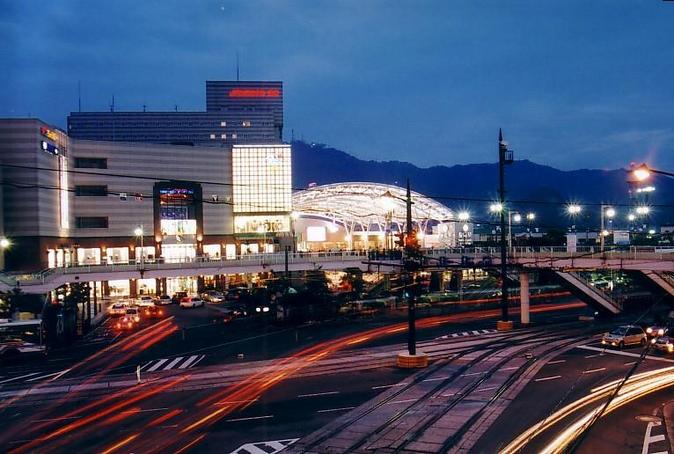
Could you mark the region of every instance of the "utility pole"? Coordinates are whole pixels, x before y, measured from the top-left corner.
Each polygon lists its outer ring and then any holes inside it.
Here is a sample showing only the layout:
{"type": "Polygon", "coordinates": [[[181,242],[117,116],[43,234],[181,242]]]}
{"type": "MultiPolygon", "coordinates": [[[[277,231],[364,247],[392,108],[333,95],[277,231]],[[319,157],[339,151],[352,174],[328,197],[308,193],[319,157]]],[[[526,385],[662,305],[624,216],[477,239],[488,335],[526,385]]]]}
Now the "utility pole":
{"type": "Polygon", "coordinates": [[[504,330],[512,329],[512,322],[509,321],[508,312],[507,269],[506,217],[506,210],[509,210],[505,202],[505,166],[513,162],[513,152],[507,148],[507,145],[503,139],[502,130],[499,128],[499,192],[500,214],[500,227],[501,231],[500,240],[501,264],[500,262],[501,286],[501,320],[497,325],[497,329],[504,330]]]}
{"type": "MultiPolygon", "coordinates": [[[[416,336],[415,313],[415,303],[414,299],[408,291],[408,353],[411,355],[416,355],[416,336]]],[[[414,232],[412,228],[412,209],[411,192],[409,179],[407,179],[406,204],[406,228],[405,243],[409,242],[414,232]]],[[[403,267],[403,272],[406,274],[405,279],[405,291],[407,291],[407,283],[412,274],[403,267]]],[[[412,257],[407,257],[408,253],[403,253],[403,265],[405,265],[405,261],[410,260],[412,257]]],[[[405,247],[403,251],[407,252],[405,247]]]]}

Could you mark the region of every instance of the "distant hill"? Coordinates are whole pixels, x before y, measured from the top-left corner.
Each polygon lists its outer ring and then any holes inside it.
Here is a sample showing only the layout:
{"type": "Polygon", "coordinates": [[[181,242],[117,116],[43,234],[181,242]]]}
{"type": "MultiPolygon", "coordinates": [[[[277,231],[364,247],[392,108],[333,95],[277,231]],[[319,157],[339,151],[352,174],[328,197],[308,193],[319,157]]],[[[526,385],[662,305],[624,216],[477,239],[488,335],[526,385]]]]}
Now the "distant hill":
{"type": "MultiPolygon", "coordinates": [[[[313,144],[297,141],[293,143],[293,187],[298,188],[307,187],[310,183],[323,184],[353,181],[375,182],[404,186],[406,179],[410,179],[412,189],[432,197],[453,209],[470,209],[478,217],[485,213],[488,203],[475,201],[470,199],[496,200],[498,183],[498,163],[490,163],[419,168],[407,162],[393,161],[378,162],[361,160],[343,151],[320,144],[313,144]]],[[[517,203],[516,209],[535,211],[539,217],[539,222],[559,225],[564,223],[564,205],[570,201],[581,203],[629,204],[628,188],[625,170],[601,170],[585,169],[564,171],[522,159],[508,166],[506,172],[506,187],[509,200],[528,201],[532,203],[517,203]]],[[[657,189],[651,196],[651,204],[674,205],[674,179],[659,177],[653,183],[657,189]]],[[[671,208],[660,208],[654,207],[655,220],[662,223],[674,223],[674,214],[671,208]]],[[[594,207],[590,210],[598,214],[584,222],[593,225],[598,222],[599,207],[594,207]]],[[[623,218],[627,215],[628,207],[617,207],[623,218]]]]}

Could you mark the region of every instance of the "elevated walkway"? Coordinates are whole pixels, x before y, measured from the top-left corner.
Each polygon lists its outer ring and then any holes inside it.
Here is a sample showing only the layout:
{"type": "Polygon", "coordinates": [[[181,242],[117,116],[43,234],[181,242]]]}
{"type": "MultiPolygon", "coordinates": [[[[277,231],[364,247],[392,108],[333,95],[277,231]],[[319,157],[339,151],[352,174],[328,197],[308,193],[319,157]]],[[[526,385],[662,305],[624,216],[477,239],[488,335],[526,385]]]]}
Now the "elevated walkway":
{"type": "Polygon", "coordinates": [[[622,303],[618,302],[607,293],[599,289],[592,285],[578,273],[565,271],[555,271],[555,273],[569,289],[575,292],[579,297],[588,303],[602,310],[607,311],[612,314],[618,314],[623,311],[622,303]]]}
{"type": "Polygon", "coordinates": [[[674,297],[674,277],[664,272],[660,272],[648,270],[642,272],[644,276],[645,276],[659,287],[670,295],[674,297]]]}

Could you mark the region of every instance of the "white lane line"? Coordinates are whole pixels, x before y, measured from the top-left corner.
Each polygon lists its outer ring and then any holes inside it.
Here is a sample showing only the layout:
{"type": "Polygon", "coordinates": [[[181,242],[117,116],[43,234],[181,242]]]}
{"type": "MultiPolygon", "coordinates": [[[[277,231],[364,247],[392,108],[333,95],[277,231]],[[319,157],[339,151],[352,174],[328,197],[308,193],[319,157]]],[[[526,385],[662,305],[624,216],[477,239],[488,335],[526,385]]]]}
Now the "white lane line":
{"type": "Polygon", "coordinates": [[[355,408],[357,407],[352,406],[350,407],[345,407],[329,409],[319,410],[318,409],[317,413],[323,413],[341,411],[347,411],[355,408]]]}
{"type": "Polygon", "coordinates": [[[605,371],[606,370],[605,366],[604,368],[600,368],[587,370],[583,371],[582,374],[588,374],[601,371],[605,371]]]}
{"type": "Polygon", "coordinates": [[[633,362],[628,362],[622,364],[625,366],[632,365],[636,364],[636,361],[631,361],[633,362]]]}
{"type": "Polygon", "coordinates": [[[176,365],[183,360],[184,357],[182,356],[178,356],[180,357],[177,357],[161,370],[169,370],[173,368],[176,365]]]}
{"type": "Polygon", "coordinates": [[[498,388],[496,387],[498,386],[491,386],[493,387],[488,387],[476,389],[475,392],[483,392],[490,391],[498,388]]]}
{"type": "Polygon", "coordinates": [[[164,364],[164,363],[168,361],[168,359],[160,359],[150,368],[146,371],[149,372],[155,371],[160,367],[164,364]]]}
{"type": "Polygon", "coordinates": [[[314,393],[298,395],[297,397],[300,398],[313,397],[331,395],[339,394],[341,392],[337,391],[330,391],[328,392],[314,393]]]}
{"type": "Polygon", "coordinates": [[[402,386],[406,386],[408,384],[406,383],[400,383],[396,384],[384,385],[374,386],[370,388],[374,390],[377,389],[382,389],[386,388],[402,386]]]}
{"type": "Polygon", "coordinates": [[[535,382],[539,382],[551,380],[557,379],[561,378],[561,375],[554,375],[556,376],[541,377],[543,378],[534,379],[535,382]]]}
{"type": "Polygon", "coordinates": [[[661,434],[662,435],[658,435],[652,436],[651,434],[654,427],[661,426],[661,422],[649,422],[647,426],[644,438],[642,449],[642,454],[649,454],[649,448],[650,444],[660,442],[665,440],[665,436],[661,434]]]}
{"type": "Polygon", "coordinates": [[[551,365],[554,364],[558,364],[566,362],[566,360],[553,360],[555,361],[550,361],[545,364],[551,365]]]}
{"type": "Polygon", "coordinates": [[[31,382],[54,376],[62,373],[62,371],[58,371],[60,372],[57,372],[45,375],[32,378],[31,378],[25,381],[27,382],[31,382]]]}
{"type": "Polygon", "coordinates": [[[54,381],[60,378],[64,375],[68,373],[71,369],[69,368],[65,370],[64,370],[57,375],[51,379],[50,380],[50,381],[54,381]]]}
{"type": "Polygon", "coordinates": [[[470,332],[474,335],[479,335],[480,333],[479,331],[475,330],[474,330],[470,332]]]}
{"type": "Polygon", "coordinates": [[[457,394],[458,393],[444,393],[446,394],[441,394],[441,397],[451,397],[457,394]]]}
{"type": "MultiPolygon", "coordinates": [[[[604,352],[610,354],[638,358],[642,355],[636,353],[624,352],[626,351],[612,350],[603,348],[595,347],[588,345],[585,345],[576,347],[577,348],[586,350],[604,352]]],[[[674,360],[670,359],[663,358],[655,356],[647,355],[645,359],[648,359],[665,362],[674,363],[674,360]]]]}
{"type": "Polygon", "coordinates": [[[446,377],[439,377],[431,378],[423,380],[421,381],[424,382],[439,381],[449,379],[450,377],[448,376],[446,377]]]}
{"type": "Polygon", "coordinates": [[[463,377],[467,377],[472,376],[481,375],[484,373],[482,372],[476,372],[472,373],[469,373],[460,375],[463,377]]]}
{"type": "Polygon", "coordinates": [[[499,369],[502,371],[506,371],[515,370],[521,368],[518,366],[510,366],[510,367],[499,369]]]}
{"type": "Polygon", "coordinates": [[[414,402],[418,400],[419,399],[403,399],[405,400],[400,400],[388,402],[387,404],[392,404],[405,403],[414,402]]]}
{"type": "Polygon", "coordinates": [[[192,362],[196,360],[199,356],[200,355],[191,355],[181,366],[177,367],[180,369],[184,369],[189,367],[192,362]]]}
{"type": "Polygon", "coordinates": [[[249,417],[230,419],[226,420],[226,422],[231,422],[248,421],[252,420],[269,419],[274,417],[274,415],[264,415],[266,416],[249,417]]]}
{"type": "Polygon", "coordinates": [[[0,384],[6,383],[18,380],[36,375],[40,374],[38,373],[40,372],[33,372],[35,373],[31,373],[17,377],[1,381],[0,380],[0,384]]]}
{"type": "Polygon", "coordinates": [[[595,358],[597,357],[604,356],[604,354],[603,352],[601,353],[590,355],[588,355],[583,358],[587,359],[595,358]]]}

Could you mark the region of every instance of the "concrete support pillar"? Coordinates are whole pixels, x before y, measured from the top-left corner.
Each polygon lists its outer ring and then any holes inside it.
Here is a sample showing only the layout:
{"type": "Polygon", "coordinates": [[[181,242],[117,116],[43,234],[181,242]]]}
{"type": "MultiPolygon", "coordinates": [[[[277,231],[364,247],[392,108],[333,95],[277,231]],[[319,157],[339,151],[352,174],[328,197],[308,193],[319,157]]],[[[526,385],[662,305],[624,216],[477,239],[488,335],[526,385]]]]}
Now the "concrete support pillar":
{"type": "Polygon", "coordinates": [[[161,291],[160,295],[168,295],[167,282],[167,278],[160,278],[161,284],[161,291]]]}
{"type": "Polygon", "coordinates": [[[103,281],[101,282],[101,286],[102,296],[105,297],[109,297],[110,295],[109,282],[107,281],[103,281]]]}
{"type": "Polygon", "coordinates": [[[130,287],[129,285],[130,291],[130,297],[135,298],[138,296],[137,293],[138,289],[137,288],[137,280],[135,279],[130,279],[130,287]]]}
{"type": "Polygon", "coordinates": [[[162,285],[162,279],[160,278],[156,278],[155,281],[155,294],[158,295],[162,295],[165,293],[163,288],[162,285]]]}
{"type": "Polygon", "coordinates": [[[529,275],[523,271],[519,276],[520,282],[520,292],[521,314],[521,325],[528,325],[530,322],[530,298],[529,279],[529,275]]]}

